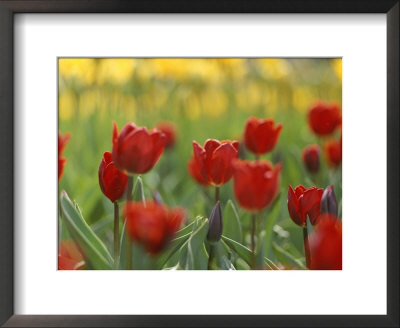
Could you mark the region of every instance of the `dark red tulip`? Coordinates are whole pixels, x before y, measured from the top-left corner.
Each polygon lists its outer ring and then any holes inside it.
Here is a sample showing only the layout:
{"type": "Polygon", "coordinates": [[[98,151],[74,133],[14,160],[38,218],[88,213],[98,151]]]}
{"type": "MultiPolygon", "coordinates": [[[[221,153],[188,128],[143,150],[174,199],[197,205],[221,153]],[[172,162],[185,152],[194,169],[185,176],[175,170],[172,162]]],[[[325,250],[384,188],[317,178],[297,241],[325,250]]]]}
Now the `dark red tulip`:
{"type": "Polygon", "coordinates": [[[274,119],[259,119],[254,117],[250,117],[246,123],[244,135],[244,141],[246,146],[248,150],[258,155],[264,154],[271,151],[276,145],[278,141],[282,128],[282,124],[275,125],[274,119]]]}
{"type": "Polygon", "coordinates": [[[310,145],[306,147],[305,147],[302,152],[302,159],[306,167],[309,172],[314,173],[318,172],[320,165],[320,149],[318,145],[310,145]]]}
{"type": "Polygon", "coordinates": [[[336,168],[339,167],[342,161],[342,140],[341,138],[338,140],[332,140],[325,142],[324,146],[324,150],[327,161],[329,166],[336,168]]]}
{"type": "Polygon", "coordinates": [[[80,270],[85,268],[85,261],[83,256],[81,252],[76,244],[73,240],[63,240],[59,246],[58,259],[58,270],[80,270]]]}
{"type": "Polygon", "coordinates": [[[320,136],[330,135],[335,129],[341,125],[341,111],[340,107],[336,104],[330,104],[319,101],[311,108],[308,117],[309,126],[314,133],[320,136]]]}
{"type": "Polygon", "coordinates": [[[326,188],[325,189],[322,195],[321,202],[321,214],[328,213],[333,215],[336,216],[338,215],[338,208],[336,196],[333,185],[331,185],[326,188]]]}
{"type": "Polygon", "coordinates": [[[279,190],[280,175],[281,169],[281,164],[279,163],[274,166],[269,162],[264,160],[259,160],[254,162],[246,161],[236,160],[233,162],[234,172],[233,179],[235,196],[241,206],[248,211],[254,212],[262,210],[270,204],[276,196],[279,190]]]}
{"type": "Polygon", "coordinates": [[[146,127],[136,127],[134,123],[129,123],[122,129],[119,135],[117,124],[113,121],[113,147],[112,154],[114,163],[121,171],[125,171],[131,174],[139,174],[146,173],[154,167],[163,152],[165,144],[165,135],[157,129],[153,129],[148,131],[146,127]]]}
{"type": "Polygon", "coordinates": [[[62,176],[67,159],[61,156],[70,138],[70,133],[65,133],[67,134],[61,135],[59,131],[58,134],[58,180],[60,180],[61,176],[62,176]]]}
{"type": "Polygon", "coordinates": [[[193,153],[194,163],[188,163],[194,167],[188,167],[193,174],[198,171],[203,181],[207,181],[208,184],[219,186],[228,182],[231,178],[233,174],[232,161],[238,157],[238,151],[239,143],[236,141],[232,141],[226,140],[220,141],[213,139],[208,139],[202,148],[197,142],[193,141],[193,153]]]}
{"type": "Polygon", "coordinates": [[[196,162],[193,157],[188,161],[188,170],[192,178],[197,182],[202,185],[207,186],[209,185],[208,181],[204,179],[200,172],[200,170],[196,163],[196,162]]]}
{"type": "Polygon", "coordinates": [[[100,187],[104,195],[109,198],[112,203],[120,199],[123,195],[127,186],[128,176],[124,173],[118,170],[113,161],[111,152],[105,152],[99,167],[98,174],[100,187]]]}
{"type": "Polygon", "coordinates": [[[165,144],[165,148],[167,149],[172,148],[175,144],[176,140],[176,136],[177,134],[175,125],[171,122],[166,121],[162,121],[157,124],[156,128],[160,130],[160,131],[164,133],[166,139],[165,144]]]}
{"type": "Polygon", "coordinates": [[[315,270],[342,270],[342,225],[340,220],[331,214],[322,214],[318,223],[310,236],[309,240],[311,257],[310,269],[315,270]]]}
{"type": "Polygon", "coordinates": [[[126,226],[130,237],[144,247],[150,254],[156,254],[162,251],[178,230],[185,218],[185,212],[181,207],[169,208],[165,205],[156,202],[152,200],[148,199],[145,206],[142,202],[128,202],[125,207],[126,226]]]}
{"type": "Polygon", "coordinates": [[[323,189],[312,187],[306,189],[304,186],[300,185],[295,188],[295,191],[289,184],[287,200],[288,208],[290,216],[295,223],[300,226],[305,226],[306,224],[307,214],[311,222],[314,226],[318,221],[320,215],[321,199],[323,193],[323,189]]]}

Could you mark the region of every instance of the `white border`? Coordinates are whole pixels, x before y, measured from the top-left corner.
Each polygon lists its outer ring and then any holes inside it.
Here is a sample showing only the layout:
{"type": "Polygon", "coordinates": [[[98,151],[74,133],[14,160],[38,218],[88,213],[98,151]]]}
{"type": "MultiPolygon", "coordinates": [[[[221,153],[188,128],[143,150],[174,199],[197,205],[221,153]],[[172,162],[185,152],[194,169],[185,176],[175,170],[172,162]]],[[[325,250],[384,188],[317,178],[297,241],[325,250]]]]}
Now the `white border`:
{"type": "Polygon", "coordinates": [[[110,15],[20,14],[15,17],[15,177],[15,310],[16,314],[335,314],[386,314],[386,15],[144,15],[110,15]],[[116,272],[110,271],[64,272],[56,271],[56,194],[55,180],[57,84],[56,79],[56,56],[238,56],[343,57],[343,181],[344,235],[343,272],[266,271],[262,272],[116,272]]]}

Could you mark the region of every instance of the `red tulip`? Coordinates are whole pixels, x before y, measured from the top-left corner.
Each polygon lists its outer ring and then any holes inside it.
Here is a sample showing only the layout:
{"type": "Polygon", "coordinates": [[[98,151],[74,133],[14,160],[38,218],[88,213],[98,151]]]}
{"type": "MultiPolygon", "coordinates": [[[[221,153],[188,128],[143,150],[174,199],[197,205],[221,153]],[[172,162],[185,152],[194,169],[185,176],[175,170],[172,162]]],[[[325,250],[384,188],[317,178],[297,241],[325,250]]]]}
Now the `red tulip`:
{"type": "Polygon", "coordinates": [[[244,135],[244,141],[246,146],[248,150],[258,155],[264,154],[271,151],[276,145],[280,135],[282,128],[282,124],[275,125],[274,119],[258,119],[254,117],[250,117],[246,123],[244,135]]]}
{"type": "Polygon", "coordinates": [[[341,125],[341,112],[340,107],[336,104],[328,104],[321,101],[313,106],[310,111],[308,117],[309,126],[314,133],[320,136],[330,135],[337,127],[341,125]]]}
{"type": "Polygon", "coordinates": [[[163,250],[168,243],[173,237],[181,225],[185,217],[185,213],[183,209],[179,207],[171,208],[151,200],[146,200],[146,206],[141,202],[128,202],[125,208],[126,224],[127,230],[131,238],[139,243],[149,252],[153,254],[156,254],[163,250]]]}
{"type": "Polygon", "coordinates": [[[233,164],[234,170],[233,179],[235,196],[241,206],[248,211],[258,211],[268,206],[276,196],[279,190],[280,174],[282,165],[280,163],[276,164],[274,168],[271,163],[264,160],[260,160],[253,162],[247,161],[235,160],[233,164]]]}
{"type": "Polygon", "coordinates": [[[70,138],[70,133],[67,133],[62,136],[59,131],[58,134],[58,179],[59,181],[63,173],[65,164],[67,160],[66,158],[62,157],[61,156],[65,148],[67,143],[70,138]]]}
{"type": "Polygon", "coordinates": [[[220,141],[213,139],[208,139],[202,148],[197,142],[193,141],[194,163],[188,163],[193,167],[189,167],[190,171],[195,175],[199,173],[203,181],[207,181],[207,183],[217,186],[223,185],[229,181],[233,174],[232,161],[238,157],[238,152],[239,142],[226,140],[220,142],[220,141]]]}
{"type": "Polygon", "coordinates": [[[324,150],[328,164],[332,167],[339,167],[342,161],[342,140],[340,137],[340,140],[333,140],[327,141],[324,145],[324,150]]]}
{"type": "Polygon", "coordinates": [[[58,259],[58,270],[79,270],[84,269],[85,265],[85,261],[83,256],[75,242],[72,240],[63,240],[59,246],[58,259]]]}
{"type": "Polygon", "coordinates": [[[318,145],[310,145],[306,147],[305,147],[302,152],[302,159],[308,171],[312,173],[316,173],[319,169],[320,165],[320,149],[318,145]]]}
{"type": "Polygon", "coordinates": [[[103,156],[102,160],[100,164],[98,174],[100,187],[105,196],[109,198],[113,203],[122,197],[127,185],[128,177],[124,172],[119,171],[112,160],[112,152],[105,152],[103,156]]]}
{"type": "Polygon", "coordinates": [[[314,187],[306,188],[301,185],[297,186],[294,191],[289,184],[287,200],[288,208],[290,216],[295,223],[300,226],[305,226],[306,224],[307,214],[311,222],[314,226],[317,222],[320,215],[321,202],[321,198],[323,193],[323,189],[318,188],[314,187]]]}
{"type": "Polygon", "coordinates": [[[166,139],[165,144],[165,148],[167,149],[171,148],[175,145],[176,139],[176,128],[174,124],[170,122],[166,121],[160,121],[156,127],[158,129],[162,132],[164,133],[166,139]]]}
{"type": "Polygon", "coordinates": [[[193,157],[188,161],[188,170],[193,179],[200,184],[207,186],[209,185],[208,181],[203,178],[197,165],[196,162],[193,157]]]}
{"type": "Polygon", "coordinates": [[[331,214],[322,214],[315,229],[310,236],[309,240],[311,256],[311,262],[310,269],[315,270],[342,270],[342,225],[340,220],[331,214]]]}
{"type": "Polygon", "coordinates": [[[146,127],[136,127],[134,123],[129,123],[122,129],[119,135],[117,124],[114,121],[113,126],[113,148],[112,153],[113,161],[119,170],[126,171],[131,174],[137,174],[146,173],[154,167],[163,152],[165,144],[165,135],[160,130],[154,129],[148,131],[146,127]]]}

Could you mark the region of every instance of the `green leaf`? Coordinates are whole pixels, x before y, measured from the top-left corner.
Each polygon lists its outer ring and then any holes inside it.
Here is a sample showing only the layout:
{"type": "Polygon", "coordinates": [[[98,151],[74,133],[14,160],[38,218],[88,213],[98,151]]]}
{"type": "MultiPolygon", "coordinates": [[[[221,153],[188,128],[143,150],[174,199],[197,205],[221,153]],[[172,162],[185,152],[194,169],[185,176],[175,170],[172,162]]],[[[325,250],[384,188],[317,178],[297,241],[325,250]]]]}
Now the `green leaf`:
{"type": "Polygon", "coordinates": [[[108,269],[112,269],[113,263],[113,259],[105,246],[102,242],[92,230],[83,218],[80,210],[76,203],[74,205],[68,197],[65,191],[62,191],[60,200],[62,212],[63,213],[62,218],[70,234],[79,245],[84,253],[87,260],[94,269],[100,269],[104,270],[108,269]]]}
{"type": "Polygon", "coordinates": [[[222,239],[228,246],[230,248],[234,251],[243,259],[250,265],[251,265],[251,259],[252,253],[250,249],[239,243],[223,235],[222,238],[222,239]]]}
{"type": "Polygon", "coordinates": [[[221,241],[218,242],[212,245],[214,248],[214,256],[216,261],[217,269],[228,270],[236,270],[234,266],[227,256],[228,254],[226,249],[221,241]]]}
{"type": "Polygon", "coordinates": [[[233,240],[240,242],[242,241],[242,229],[238,213],[232,201],[228,200],[223,213],[223,235],[233,240]]]}
{"type": "Polygon", "coordinates": [[[265,227],[265,233],[266,231],[265,237],[264,254],[268,257],[270,256],[272,241],[273,232],[273,228],[278,218],[281,207],[281,201],[280,203],[281,194],[279,194],[274,202],[271,207],[267,215],[265,227]]]}
{"type": "MultiPolygon", "coordinates": [[[[178,252],[182,246],[189,238],[191,234],[189,233],[188,233],[186,234],[178,237],[174,239],[169,243],[168,247],[157,259],[159,268],[163,268],[166,264],[169,264],[169,261],[174,254],[178,253],[178,252]]],[[[177,263],[178,261],[179,263],[179,257],[178,259],[177,263]]]]}
{"type": "MultiPolygon", "coordinates": [[[[257,240],[256,256],[255,261],[257,270],[258,269],[264,269],[266,265],[264,259],[265,242],[266,238],[266,233],[265,231],[261,231],[257,240]]],[[[267,267],[271,269],[268,264],[267,267]]]]}
{"type": "MultiPolygon", "coordinates": [[[[243,245],[235,241],[224,236],[222,236],[222,241],[226,243],[229,248],[230,248],[238,254],[249,266],[251,265],[251,261],[252,253],[250,249],[243,245]]],[[[278,267],[269,259],[263,256],[265,265],[269,268],[272,269],[278,269],[278,267]]]]}
{"type": "Polygon", "coordinates": [[[275,254],[277,259],[282,263],[290,266],[303,269],[307,269],[306,267],[300,259],[297,259],[292,255],[284,249],[277,244],[278,243],[273,242],[272,245],[275,254]]]}
{"type": "Polygon", "coordinates": [[[142,201],[145,205],[145,197],[143,183],[141,176],[138,176],[136,180],[135,185],[133,190],[132,199],[135,201],[142,201]]]}
{"type": "Polygon", "coordinates": [[[187,241],[182,245],[180,252],[179,266],[184,269],[192,270],[201,269],[207,269],[207,263],[208,257],[205,249],[204,242],[206,238],[208,231],[208,219],[200,217],[196,219],[194,226],[193,224],[194,229],[187,241]]]}

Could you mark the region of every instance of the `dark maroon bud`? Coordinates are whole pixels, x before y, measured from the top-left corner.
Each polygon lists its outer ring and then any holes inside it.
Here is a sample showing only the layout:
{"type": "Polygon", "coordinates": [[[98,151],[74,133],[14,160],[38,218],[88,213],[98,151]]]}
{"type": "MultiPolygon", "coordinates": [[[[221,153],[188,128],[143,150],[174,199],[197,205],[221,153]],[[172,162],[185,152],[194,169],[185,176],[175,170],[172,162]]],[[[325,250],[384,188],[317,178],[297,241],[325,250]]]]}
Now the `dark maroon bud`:
{"type": "Polygon", "coordinates": [[[209,228],[207,236],[207,240],[211,242],[217,242],[221,239],[223,227],[223,223],[221,210],[220,201],[217,201],[217,202],[212,211],[209,218],[209,228]]]}
{"type": "Polygon", "coordinates": [[[337,217],[338,215],[338,210],[337,201],[333,185],[329,185],[324,191],[322,195],[321,202],[321,215],[325,213],[328,213],[333,215],[337,217]]]}

